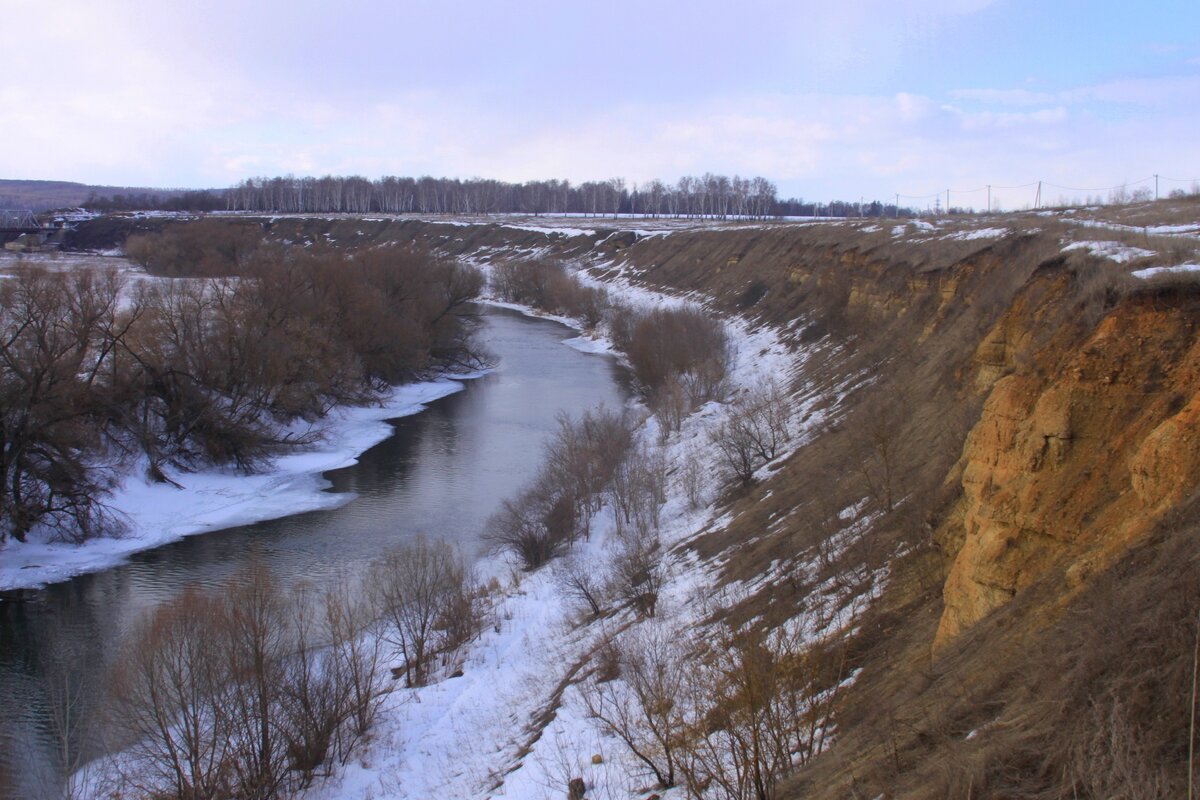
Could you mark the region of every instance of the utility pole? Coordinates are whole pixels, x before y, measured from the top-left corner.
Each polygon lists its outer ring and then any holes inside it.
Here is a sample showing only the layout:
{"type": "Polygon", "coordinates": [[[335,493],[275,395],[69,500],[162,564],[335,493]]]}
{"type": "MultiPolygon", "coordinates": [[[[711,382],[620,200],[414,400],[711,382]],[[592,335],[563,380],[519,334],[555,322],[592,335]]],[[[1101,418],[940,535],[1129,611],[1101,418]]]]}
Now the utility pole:
{"type": "Polygon", "coordinates": [[[1159,174],[1154,174],[1155,182],[1155,200],[1157,201],[1159,198],[1159,174]]]}
{"type": "Polygon", "coordinates": [[[897,219],[899,218],[899,201],[898,203],[899,196],[896,192],[895,199],[894,214],[897,219]]]}
{"type": "Polygon", "coordinates": [[[1042,191],[1042,181],[1038,180],[1037,191],[1035,198],[1035,210],[1040,208],[1040,203],[1042,191]]]}
{"type": "Polygon", "coordinates": [[[990,214],[992,210],[991,189],[991,185],[987,185],[988,209],[988,213],[990,214]]]}

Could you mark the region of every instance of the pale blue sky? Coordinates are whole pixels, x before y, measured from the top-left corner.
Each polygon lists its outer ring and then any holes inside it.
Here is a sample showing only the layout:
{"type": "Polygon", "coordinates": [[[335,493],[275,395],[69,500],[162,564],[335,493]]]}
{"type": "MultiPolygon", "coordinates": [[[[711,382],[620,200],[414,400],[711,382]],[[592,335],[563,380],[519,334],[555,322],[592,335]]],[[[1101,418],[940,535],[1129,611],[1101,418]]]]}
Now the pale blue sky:
{"type": "MultiPolygon", "coordinates": [[[[576,181],[621,176],[635,182],[707,171],[770,176],[786,194],[814,199],[880,197],[1044,180],[1071,187],[1105,187],[1156,173],[1187,180],[1200,175],[1200,3],[1001,0],[781,2],[437,2],[279,2],[95,0],[3,0],[5,40],[0,50],[0,177],[62,179],[131,185],[224,186],[250,174],[322,174],[487,176],[510,180],[563,177],[576,181]]],[[[1010,207],[1029,202],[1024,189],[995,195],[1010,207]]]]}

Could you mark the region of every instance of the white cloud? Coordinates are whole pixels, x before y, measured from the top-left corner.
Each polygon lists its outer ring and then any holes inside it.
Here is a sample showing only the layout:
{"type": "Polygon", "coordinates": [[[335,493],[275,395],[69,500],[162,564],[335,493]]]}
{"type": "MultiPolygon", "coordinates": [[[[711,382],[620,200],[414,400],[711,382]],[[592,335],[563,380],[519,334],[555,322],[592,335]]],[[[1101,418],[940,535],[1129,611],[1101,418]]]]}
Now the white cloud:
{"type": "Polygon", "coordinates": [[[1058,96],[1052,93],[1044,92],[1037,92],[1024,89],[961,89],[952,91],[950,95],[956,99],[971,101],[975,101],[986,104],[1011,105],[1020,106],[1052,104],[1059,101],[1058,96]]]}
{"type": "MultiPolygon", "coordinates": [[[[541,88],[552,76],[537,74],[509,82],[480,82],[464,68],[442,83],[409,82],[407,73],[362,74],[360,81],[323,82],[327,70],[382,39],[367,30],[364,41],[322,40],[317,31],[287,55],[305,68],[293,76],[267,59],[292,40],[246,49],[251,33],[229,40],[187,36],[186,24],[197,15],[175,18],[175,7],[147,2],[59,4],[51,24],[33,26],[46,4],[11,0],[5,10],[15,29],[37,27],[38,36],[9,37],[0,51],[0,108],[4,108],[0,176],[62,178],[133,185],[226,185],[252,174],[318,173],[483,175],[513,180],[554,177],[582,180],[621,176],[638,181],[709,170],[769,176],[787,192],[822,197],[919,193],[938,184],[967,187],[1051,178],[1068,185],[1110,185],[1126,177],[1173,169],[1191,172],[1200,160],[1200,75],[1128,79],[1052,90],[1005,86],[933,91],[924,83],[851,94],[805,91],[820,80],[775,81],[772,94],[726,82],[718,91],[691,77],[698,60],[720,57],[697,46],[685,56],[649,54],[639,70],[678,69],[680,91],[668,100],[607,80],[612,65],[600,54],[593,69],[556,94],[541,88]]],[[[992,6],[987,0],[936,0],[913,12],[896,12],[893,3],[849,0],[816,6],[777,3],[780,40],[832,75],[849,68],[885,73],[958,17],[992,6]]],[[[502,53],[462,54],[474,71],[483,73],[502,53]]],[[[743,85],[758,86],[749,71],[743,85]]]]}

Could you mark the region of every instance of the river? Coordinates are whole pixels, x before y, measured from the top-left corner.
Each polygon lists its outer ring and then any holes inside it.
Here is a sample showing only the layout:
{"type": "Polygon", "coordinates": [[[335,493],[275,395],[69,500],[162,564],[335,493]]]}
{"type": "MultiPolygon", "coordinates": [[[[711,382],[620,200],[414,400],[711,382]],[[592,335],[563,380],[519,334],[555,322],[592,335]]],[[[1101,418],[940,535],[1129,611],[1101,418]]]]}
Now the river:
{"type": "Polygon", "coordinates": [[[577,334],[556,322],[528,318],[504,309],[488,309],[481,339],[498,359],[497,368],[484,377],[466,382],[464,390],[434,402],[425,412],[393,421],[394,435],[362,454],[357,465],[326,473],[332,492],[355,493],[356,499],[341,506],[198,535],[133,556],[122,565],[27,593],[23,602],[0,601],[0,794],[32,799],[54,795],[58,764],[41,663],[57,661],[68,665],[74,685],[82,686],[81,714],[103,691],[103,676],[123,633],[138,617],[191,585],[214,586],[233,574],[255,552],[285,585],[324,584],[360,573],[384,548],[422,534],[455,541],[469,557],[482,555],[480,535],[487,517],[534,476],[541,462],[541,450],[561,411],[575,415],[600,403],[620,408],[630,396],[626,376],[611,357],[584,354],[562,343],[577,334]]]}

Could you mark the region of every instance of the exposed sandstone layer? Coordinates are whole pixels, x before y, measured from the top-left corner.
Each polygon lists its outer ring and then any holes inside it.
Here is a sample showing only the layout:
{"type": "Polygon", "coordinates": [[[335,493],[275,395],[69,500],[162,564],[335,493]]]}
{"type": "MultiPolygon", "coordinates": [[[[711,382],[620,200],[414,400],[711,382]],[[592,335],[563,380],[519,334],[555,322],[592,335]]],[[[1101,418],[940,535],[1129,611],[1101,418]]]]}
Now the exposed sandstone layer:
{"type": "MultiPolygon", "coordinates": [[[[945,606],[935,644],[936,648],[1040,578],[1062,569],[1065,596],[1087,578],[1113,563],[1196,488],[1200,472],[1200,356],[1195,301],[1180,293],[1145,291],[1125,299],[1077,342],[1081,321],[1075,320],[1035,354],[1013,344],[1035,338],[1029,329],[1052,312],[1047,307],[1013,308],[984,340],[977,352],[977,385],[990,383],[998,372],[1013,368],[1005,362],[1024,357],[1032,362],[1027,368],[995,379],[979,421],[965,442],[962,460],[963,496],[956,513],[938,534],[953,559],[944,590],[945,606]]],[[[1064,302],[1065,294],[1051,291],[1043,302],[1064,302]]]]}

